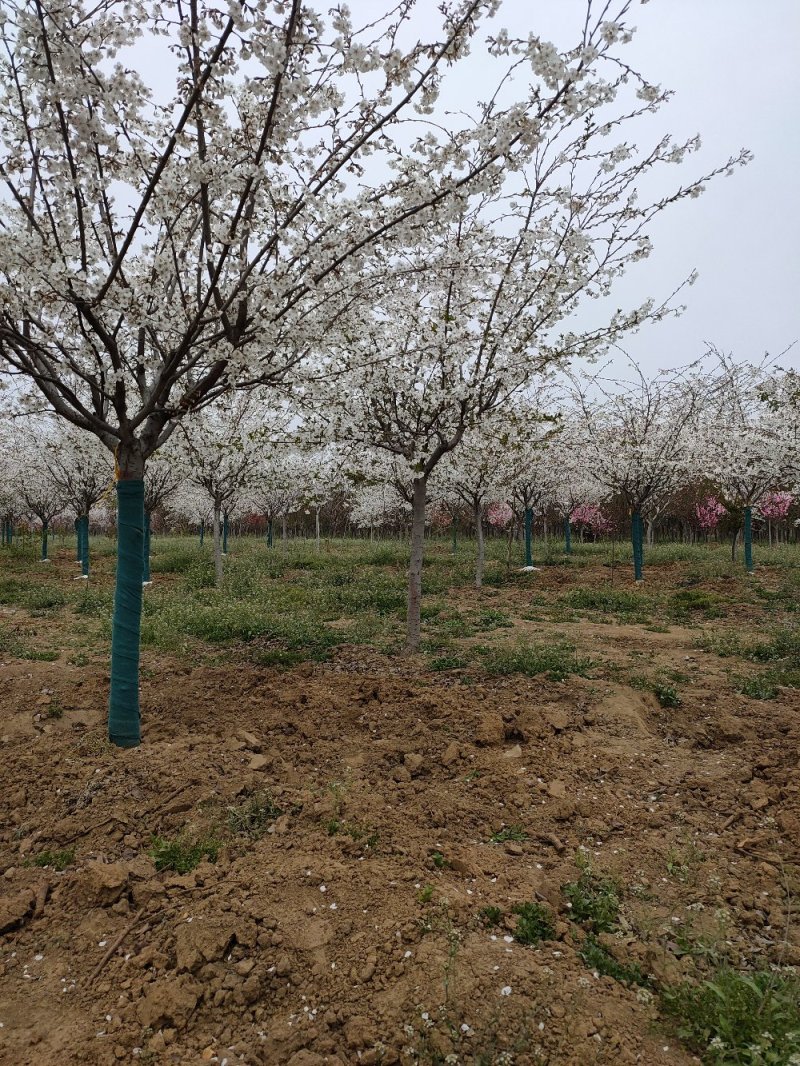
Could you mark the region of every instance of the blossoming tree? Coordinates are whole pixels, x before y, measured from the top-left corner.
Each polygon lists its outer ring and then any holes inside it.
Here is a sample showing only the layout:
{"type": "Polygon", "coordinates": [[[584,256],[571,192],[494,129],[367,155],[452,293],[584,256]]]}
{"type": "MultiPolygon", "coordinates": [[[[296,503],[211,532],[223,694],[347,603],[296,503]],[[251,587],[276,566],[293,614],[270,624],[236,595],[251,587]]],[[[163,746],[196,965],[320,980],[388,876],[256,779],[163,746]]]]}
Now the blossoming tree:
{"type": "MultiPolygon", "coordinates": [[[[140,743],[138,671],[143,553],[145,464],[186,413],[209,403],[235,383],[278,381],[337,324],[349,301],[344,282],[347,269],[469,187],[471,182],[501,167],[513,145],[535,136],[543,118],[580,98],[595,58],[624,32],[615,22],[581,39],[581,51],[556,69],[546,93],[509,104],[496,95],[479,125],[406,135],[433,108],[445,70],[464,57],[497,0],[442,0],[439,32],[420,34],[413,3],[392,4],[358,29],[343,5],[327,17],[301,0],[220,6],[201,0],[169,5],[157,0],[66,0],[54,6],[26,0],[5,0],[0,11],[0,179],[4,187],[0,274],[0,359],[10,372],[25,377],[61,417],[101,440],[117,456],[118,546],[109,713],[109,737],[121,747],[140,743]],[[157,57],[162,93],[146,85],[129,58],[138,49],[157,57]]],[[[497,54],[497,84],[517,58],[506,43],[497,54]]],[[[539,63],[542,49],[533,41],[527,46],[539,63]]]]}
{"type": "Polygon", "coordinates": [[[632,364],[636,377],[630,382],[607,382],[596,378],[574,382],[575,408],[583,422],[581,437],[584,443],[586,468],[604,491],[621,495],[631,516],[631,532],[635,581],[643,581],[643,517],[657,512],[675,489],[695,468],[698,420],[708,393],[708,379],[694,367],[659,373],[648,379],[636,364],[632,364]]]}

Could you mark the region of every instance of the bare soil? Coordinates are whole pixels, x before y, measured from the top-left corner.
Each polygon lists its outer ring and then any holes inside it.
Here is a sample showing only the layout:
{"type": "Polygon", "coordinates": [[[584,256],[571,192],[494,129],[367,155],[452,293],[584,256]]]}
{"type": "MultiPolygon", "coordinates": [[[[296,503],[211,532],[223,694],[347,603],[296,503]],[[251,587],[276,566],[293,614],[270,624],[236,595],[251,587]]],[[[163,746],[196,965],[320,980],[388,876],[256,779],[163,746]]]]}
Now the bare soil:
{"type": "MultiPolygon", "coordinates": [[[[102,663],[31,662],[0,654],[0,1062],[38,1066],[72,1063],[262,1063],[301,1066],[412,1062],[678,1065],[695,1061],[659,1013],[658,994],[592,972],[579,955],[585,933],[571,918],[562,886],[579,876],[578,856],[621,884],[623,908],[617,933],[599,938],[619,961],[638,964],[657,987],[702,972],[703,956],[719,949],[735,962],[800,964],[800,926],[793,915],[800,844],[800,705],[792,690],[762,703],[733,692],[723,660],[697,648],[698,629],[675,626],[657,633],[635,625],[515,621],[514,635],[563,633],[603,666],[567,681],[430,672],[422,659],[384,656],[367,647],[344,647],[331,662],[280,670],[255,667],[234,652],[223,666],[147,654],[142,688],[145,741],[136,751],[113,750],[103,738],[108,675],[102,663]],[[152,837],[200,839],[213,833],[222,841],[218,857],[185,874],[155,869],[152,837]],[[616,680],[637,661],[687,674],[680,707],[663,709],[653,695],[616,680]],[[258,840],[228,830],[228,809],[266,791],[278,809],[258,840]],[[513,906],[533,900],[553,912],[555,938],[530,946],[514,940],[513,906]],[[74,859],[62,872],[30,865],[37,854],[75,847],[74,859]],[[502,910],[501,925],[491,928],[478,914],[487,905],[502,910]],[[490,841],[505,826],[524,839],[490,841]]],[[[2,619],[20,627],[55,624],[6,607],[2,619]]],[[[525,597],[498,592],[490,602],[515,614],[525,597]]],[[[550,572],[539,587],[569,579],[550,572]]]]}

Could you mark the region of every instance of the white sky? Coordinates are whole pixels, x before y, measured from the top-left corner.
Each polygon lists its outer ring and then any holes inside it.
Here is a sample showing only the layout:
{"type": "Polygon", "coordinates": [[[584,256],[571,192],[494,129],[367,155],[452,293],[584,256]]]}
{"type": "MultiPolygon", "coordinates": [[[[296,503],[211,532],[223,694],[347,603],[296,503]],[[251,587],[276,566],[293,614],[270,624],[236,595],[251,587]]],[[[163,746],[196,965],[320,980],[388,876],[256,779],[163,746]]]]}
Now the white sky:
{"type": "MultiPolygon", "coordinates": [[[[652,256],[628,275],[617,288],[615,306],[631,306],[650,295],[662,299],[695,267],[700,280],[684,294],[687,310],[681,318],[645,327],[625,346],[640,364],[652,369],[682,365],[702,354],[707,340],[743,360],[780,352],[800,336],[800,116],[800,0],[653,0],[645,6],[634,6],[629,21],[639,28],[633,42],[625,49],[625,59],[652,81],[675,90],[675,97],[652,125],[651,137],[670,130],[679,140],[700,132],[704,149],[681,167],[664,170],[668,181],[709,169],[745,145],[756,157],[750,165],[712,183],[702,197],[672,207],[650,228],[655,248],[652,256]]],[[[522,31],[532,31],[563,46],[573,41],[585,10],[584,0],[504,0],[497,22],[522,31]]],[[[800,343],[782,362],[800,368],[800,343]]]]}

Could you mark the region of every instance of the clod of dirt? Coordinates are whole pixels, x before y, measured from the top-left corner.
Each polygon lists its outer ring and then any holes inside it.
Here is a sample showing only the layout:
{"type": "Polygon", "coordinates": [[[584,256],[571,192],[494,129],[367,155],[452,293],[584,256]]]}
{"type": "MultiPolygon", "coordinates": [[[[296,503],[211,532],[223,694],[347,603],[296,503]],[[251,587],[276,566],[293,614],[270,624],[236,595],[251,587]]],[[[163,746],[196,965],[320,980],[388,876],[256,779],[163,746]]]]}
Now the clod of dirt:
{"type": "Polygon", "coordinates": [[[0,898],[0,935],[8,932],[23,924],[26,919],[33,909],[36,901],[36,892],[29,888],[19,892],[12,896],[0,898]]]}
{"type": "Polygon", "coordinates": [[[180,1029],[186,1025],[202,994],[202,985],[185,976],[175,979],[158,981],[149,987],[137,1006],[137,1018],[144,1027],[157,1028],[170,1022],[180,1029]]]}
{"type": "Polygon", "coordinates": [[[481,746],[493,746],[502,744],[505,738],[505,729],[502,716],[496,712],[488,712],[479,719],[474,736],[475,743],[481,746]]]}
{"type": "Polygon", "coordinates": [[[123,863],[105,863],[98,861],[92,861],[72,875],[71,886],[82,903],[89,907],[96,906],[107,907],[112,905],[120,899],[128,883],[129,868],[123,863]]]}

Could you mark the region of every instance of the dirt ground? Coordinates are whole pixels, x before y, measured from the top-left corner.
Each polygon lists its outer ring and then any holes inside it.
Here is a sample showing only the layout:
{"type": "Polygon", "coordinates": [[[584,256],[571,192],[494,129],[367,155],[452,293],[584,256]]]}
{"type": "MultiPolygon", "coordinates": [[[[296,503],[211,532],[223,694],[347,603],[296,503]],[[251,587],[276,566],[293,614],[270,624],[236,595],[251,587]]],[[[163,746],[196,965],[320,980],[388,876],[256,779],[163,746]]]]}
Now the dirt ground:
{"type": "MultiPolygon", "coordinates": [[[[430,671],[422,658],[388,657],[366,647],[340,647],[331,660],[282,670],[257,667],[233,654],[224,666],[146,654],[142,697],[145,742],[136,751],[116,751],[103,740],[108,671],[101,665],[27,661],[0,652],[0,1061],[24,1066],[113,1062],[338,1065],[352,1063],[681,1064],[699,1061],[677,1039],[652,989],[702,972],[703,960],[719,949],[734,961],[800,965],[800,925],[793,914],[800,846],[800,706],[793,690],[763,702],[732,692],[721,658],[698,648],[698,630],[675,625],[662,632],[631,624],[524,622],[501,590],[491,602],[515,612],[515,632],[566,633],[603,666],[561,682],[515,674],[499,677],[430,671]],[[622,909],[617,930],[599,938],[613,956],[650,976],[649,988],[593,973],[580,956],[585,932],[571,917],[563,886],[581,876],[580,862],[621,885],[622,909]],[[200,840],[215,834],[219,855],[185,874],[155,868],[152,837],[200,840]],[[622,683],[619,668],[634,661],[687,674],[680,707],[662,708],[653,693],[622,683]],[[534,900],[553,914],[553,937],[532,945],[516,940],[513,907],[534,900]],[[259,836],[233,832],[230,813],[267,794],[273,806],[259,836]],[[43,851],[76,850],[64,871],[30,864],[43,851]],[[479,913],[487,906],[502,912],[494,925],[479,913]]],[[[13,626],[51,625],[16,608],[2,608],[2,620],[13,626]]]]}

